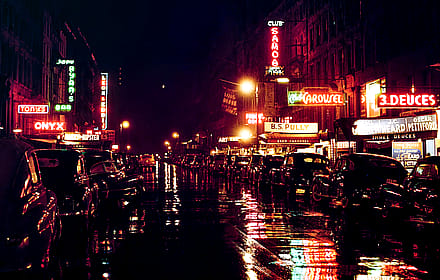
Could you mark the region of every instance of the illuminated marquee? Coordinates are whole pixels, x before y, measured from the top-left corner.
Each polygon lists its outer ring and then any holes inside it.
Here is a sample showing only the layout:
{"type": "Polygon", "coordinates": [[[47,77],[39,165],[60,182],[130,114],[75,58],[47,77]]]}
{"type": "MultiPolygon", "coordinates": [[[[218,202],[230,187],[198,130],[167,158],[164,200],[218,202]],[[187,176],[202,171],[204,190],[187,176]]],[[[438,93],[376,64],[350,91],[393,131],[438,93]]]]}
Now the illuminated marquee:
{"type": "Polygon", "coordinates": [[[18,105],[18,113],[23,114],[48,114],[49,112],[49,105],[18,105]]]}
{"type": "Polygon", "coordinates": [[[280,65],[280,27],[282,27],[285,21],[268,21],[268,25],[270,28],[270,57],[271,61],[270,62],[270,66],[266,66],[266,75],[277,76],[284,75],[284,67],[280,65]]]}
{"type": "Polygon", "coordinates": [[[34,128],[37,130],[57,131],[64,131],[65,129],[65,123],[63,122],[49,122],[39,121],[34,123],[34,128]]]}
{"type": "MultiPolygon", "coordinates": [[[[257,122],[257,113],[246,113],[245,115],[247,125],[248,124],[256,124],[257,122]]],[[[261,124],[263,123],[264,117],[263,113],[259,113],[258,116],[259,122],[257,123],[261,124]]]]}
{"type": "Polygon", "coordinates": [[[281,123],[269,122],[265,122],[264,129],[265,132],[270,132],[289,133],[318,133],[318,123],[281,123]]]}
{"type": "Polygon", "coordinates": [[[101,127],[103,130],[107,129],[108,115],[108,73],[101,73],[101,84],[100,107],[101,123],[101,127]]]}
{"type": "Polygon", "coordinates": [[[377,107],[384,108],[433,108],[438,106],[438,102],[436,94],[421,93],[409,94],[385,94],[383,93],[378,95],[377,100],[377,107]]]}
{"type": "Polygon", "coordinates": [[[412,117],[401,118],[385,119],[360,119],[355,121],[353,125],[352,131],[354,135],[371,135],[390,134],[409,133],[429,131],[433,131],[437,130],[437,118],[435,113],[431,115],[427,115],[412,117]]]}
{"type": "Polygon", "coordinates": [[[344,106],[345,102],[344,94],[341,92],[332,92],[327,89],[324,90],[320,89],[317,90],[313,89],[308,90],[296,91],[288,91],[287,96],[288,102],[288,106],[344,106]]]}
{"type": "Polygon", "coordinates": [[[100,135],[98,134],[88,134],[70,133],[65,133],[64,136],[64,140],[67,141],[99,141],[100,139],[100,135]]]}

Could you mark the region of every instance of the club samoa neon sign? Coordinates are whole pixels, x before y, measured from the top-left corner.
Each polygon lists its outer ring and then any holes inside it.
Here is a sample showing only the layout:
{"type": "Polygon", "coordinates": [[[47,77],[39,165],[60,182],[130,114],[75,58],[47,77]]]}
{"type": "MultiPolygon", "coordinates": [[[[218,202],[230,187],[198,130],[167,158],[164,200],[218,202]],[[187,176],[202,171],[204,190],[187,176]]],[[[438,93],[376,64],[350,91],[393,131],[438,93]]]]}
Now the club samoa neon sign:
{"type": "Polygon", "coordinates": [[[284,21],[268,21],[267,25],[269,26],[270,34],[270,66],[266,66],[266,75],[277,76],[284,75],[284,67],[280,65],[280,27],[284,26],[284,21]]]}
{"type": "Polygon", "coordinates": [[[414,93],[395,94],[383,93],[378,95],[377,100],[377,107],[382,108],[434,108],[438,107],[438,99],[436,94],[420,93],[414,93]]]}

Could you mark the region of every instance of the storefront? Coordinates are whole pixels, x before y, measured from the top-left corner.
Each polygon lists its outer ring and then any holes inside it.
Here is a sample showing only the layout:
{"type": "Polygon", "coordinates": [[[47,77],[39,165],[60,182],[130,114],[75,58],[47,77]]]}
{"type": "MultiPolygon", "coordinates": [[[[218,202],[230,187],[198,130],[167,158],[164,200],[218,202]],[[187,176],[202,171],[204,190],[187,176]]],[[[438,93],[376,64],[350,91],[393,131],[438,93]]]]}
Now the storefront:
{"type": "Polygon", "coordinates": [[[352,128],[353,138],[360,137],[362,142],[363,152],[387,155],[398,159],[407,169],[411,169],[419,158],[438,153],[435,146],[438,130],[438,118],[436,113],[423,115],[406,117],[379,119],[359,119],[353,122],[352,128]]]}
{"type": "Polygon", "coordinates": [[[261,135],[261,144],[268,153],[283,154],[300,150],[310,149],[311,153],[313,150],[313,144],[321,142],[318,132],[318,123],[286,123],[264,122],[265,133],[261,135]]]}

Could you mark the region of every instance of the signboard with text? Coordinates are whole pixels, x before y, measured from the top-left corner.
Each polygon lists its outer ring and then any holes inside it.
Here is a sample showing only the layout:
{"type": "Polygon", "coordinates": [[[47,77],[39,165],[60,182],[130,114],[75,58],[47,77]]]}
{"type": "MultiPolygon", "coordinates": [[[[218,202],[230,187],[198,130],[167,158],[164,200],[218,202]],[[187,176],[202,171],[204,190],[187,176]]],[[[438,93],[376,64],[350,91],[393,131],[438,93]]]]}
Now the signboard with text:
{"type": "Polygon", "coordinates": [[[400,94],[380,93],[377,98],[377,107],[382,108],[394,108],[398,109],[405,108],[437,108],[438,104],[437,94],[422,93],[400,94]]]}
{"type": "Polygon", "coordinates": [[[288,106],[341,106],[345,105],[344,93],[340,92],[335,92],[331,91],[327,88],[305,88],[300,91],[288,91],[287,96],[288,106]]]}
{"type": "Polygon", "coordinates": [[[280,63],[281,54],[280,35],[280,28],[284,25],[284,21],[277,20],[279,21],[270,20],[267,24],[270,32],[269,35],[270,40],[269,44],[270,56],[270,66],[266,66],[265,71],[265,76],[283,76],[285,72],[284,71],[284,67],[280,63]]]}
{"type": "Polygon", "coordinates": [[[352,129],[353,135],[372,135],[387,134],[410,133],[429,131],[433,131],[437,130],[437,119],[436,114],[427,115],[401,118],[383,119],[361,119],[354,121],[352,129]]]}
{"type": "Polygon", "coordinates": [[[286,133],[298,133],[302,134],[311,133],[318,133],[318,123],[281,123],[269,122],[265,122],[264,127],[264,131],[269,133],[273,132],[286,133]]]}
{"type": "Polygon", "coordinates": [[[396,159],[401,162],[406,169],[412,169],[415,165],[418,159],[422,157],[423,153],[422,154],[423,148],[423,142],[392,142],[392,157],[396,159]]]}
{"type": "Polygon", "coordinates": [[[18,105],[18,110],[17,110],[19,114],[48,114],[49,112],[49,105],[18,105]]]}

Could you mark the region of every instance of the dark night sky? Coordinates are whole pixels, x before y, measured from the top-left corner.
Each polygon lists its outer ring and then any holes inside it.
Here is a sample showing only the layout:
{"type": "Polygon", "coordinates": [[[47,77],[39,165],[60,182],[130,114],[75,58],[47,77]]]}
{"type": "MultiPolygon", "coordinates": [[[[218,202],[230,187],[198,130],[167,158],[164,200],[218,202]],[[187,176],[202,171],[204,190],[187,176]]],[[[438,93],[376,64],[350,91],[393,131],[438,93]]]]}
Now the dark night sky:
{"type": "Polygon", "coordinates": [[[230,44],[228,34],[240,28],[244,18],[256,20],[263,17],[268,7],[276,5],[279,1],[265,0],[246,1],[242,0],[142,1],[74,0],[76,1],[63,1],[63,11],[69,23],[79,26],[87,39],[102,71],[113,73],[119,66],[123,67],[125,88],[120,104],[121,118],[130,120],[130,138],[135,151],[146,152],[157,152],[163,149],[163,143],[175,130],[183,134],[188,133],[197,126],[199,119],[196,114],[201,100],[200,94],[210,94],[200,89],[197,83],[204,78],[212,61],[213,48],[221,48],[222,44],[230,44]]]}

